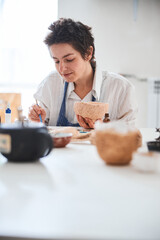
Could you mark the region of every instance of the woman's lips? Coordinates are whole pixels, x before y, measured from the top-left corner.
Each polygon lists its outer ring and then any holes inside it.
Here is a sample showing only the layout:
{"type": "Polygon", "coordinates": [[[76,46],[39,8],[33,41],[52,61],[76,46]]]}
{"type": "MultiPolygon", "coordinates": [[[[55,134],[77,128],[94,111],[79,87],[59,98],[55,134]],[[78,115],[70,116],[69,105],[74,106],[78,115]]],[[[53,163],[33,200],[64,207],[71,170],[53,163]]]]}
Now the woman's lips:
{"type": "Polygon", "coordinates": [[[67,78],[73,73],[66,73],[68,74],[63,74],[64,77],[67,78]]]}

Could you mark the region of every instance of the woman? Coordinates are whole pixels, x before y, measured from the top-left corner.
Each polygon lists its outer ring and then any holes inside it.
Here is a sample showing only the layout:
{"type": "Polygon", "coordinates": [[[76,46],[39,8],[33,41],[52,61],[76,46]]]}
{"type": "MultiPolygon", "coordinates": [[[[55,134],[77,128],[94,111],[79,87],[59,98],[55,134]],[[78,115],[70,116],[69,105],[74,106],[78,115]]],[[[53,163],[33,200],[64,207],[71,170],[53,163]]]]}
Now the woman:
{"type": "Polygon", "coordinates": [[[134,125],[136,118],[136,113],[137,111],[134,99],[134,88],[128,80],[118,74],[105,72],[101,72],[95,61],[95,52],[94,39],[91,32],[91,28],[85,25],[80,22],[76,22],[71,19],[60,18],[49,27],[50,32],[46,37],[44,41],[48,47],[50,54],[54,61],[57,71],[50,74],[47,78],[43,80],[34,96],[34,98],[40,102],[39,106],[34,104],[30,109],[29,114],[29,118],[34,121],[39,121],[39,114],[41,114],[43,122],[45,122],[52,126],[81,126],[85,128],[94,128],[94,122],[90,119],[78,115],[76,117],[73,108],[75,102],[80,101],[84,102],[93,101],[105,102],[109,103],[109,112],[111,120],[123,120],[134,125]]]}

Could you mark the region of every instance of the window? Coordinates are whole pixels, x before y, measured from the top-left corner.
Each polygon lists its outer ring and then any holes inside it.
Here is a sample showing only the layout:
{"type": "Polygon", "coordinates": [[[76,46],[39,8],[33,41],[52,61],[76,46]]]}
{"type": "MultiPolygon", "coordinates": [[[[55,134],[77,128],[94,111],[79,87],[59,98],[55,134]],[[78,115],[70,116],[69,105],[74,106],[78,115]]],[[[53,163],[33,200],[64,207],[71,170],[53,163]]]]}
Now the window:
{"type": "MultiPolygon", "coordinates": [[[[47,47],[43,42],[44,39],[48,31],[48,27],[51,23],[57,19],[57,14],[58,0],[0,0],[0,70],[0,91],[20,91],[22,94],[22,105],[23,103],[23,98],[27,88],[30,94],[50,71],[54,70],[54,64],[49,54],[47,47]]],[[[29,98],[25,101],[29,101],[29,98]]]]}

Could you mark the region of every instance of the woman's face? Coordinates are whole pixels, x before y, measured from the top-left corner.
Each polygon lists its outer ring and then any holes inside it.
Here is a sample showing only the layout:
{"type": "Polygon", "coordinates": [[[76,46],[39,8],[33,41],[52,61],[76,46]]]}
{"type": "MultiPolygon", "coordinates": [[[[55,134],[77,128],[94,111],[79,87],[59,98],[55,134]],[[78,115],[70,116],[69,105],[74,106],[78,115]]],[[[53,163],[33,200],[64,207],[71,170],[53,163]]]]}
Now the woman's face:
{"type": "Polygon", "coordinates": [[[90,66],[90,61],[89,63],[90,57],[88,57],[85,61],[82,57],[81,54],[72,47],[73,46],[67,43],[60,43],[58,44],[54,44],[51,46],[50,47],[50,52],[53,59],[54,59],[56,68],[59,73],[64,79],[65,81],[70,82],[75,82],[83,78],[87,72],[88,67],[90,66]]]}

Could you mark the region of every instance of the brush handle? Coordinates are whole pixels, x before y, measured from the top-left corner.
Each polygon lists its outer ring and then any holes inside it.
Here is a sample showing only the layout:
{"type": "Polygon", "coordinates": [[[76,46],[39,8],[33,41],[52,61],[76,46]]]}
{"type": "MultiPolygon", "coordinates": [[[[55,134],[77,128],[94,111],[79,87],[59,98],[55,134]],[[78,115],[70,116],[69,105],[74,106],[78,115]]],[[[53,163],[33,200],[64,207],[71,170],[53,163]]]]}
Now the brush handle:
{"type": "MultiPolygon", "coordinates": [[[[41,114],[39,114],[39,115],[40,122],[44,122],[42,120],[41,114]]],[[[39,106],[37,100],[36,101],[36,105],[39,106]]]]}
{"type": "Polygon", "coordinates": [[[39,114],[39,115],[40,122],[44,122],[42,120],[41,114],[39,114]]]}

